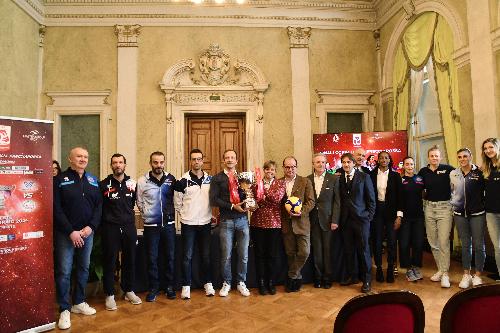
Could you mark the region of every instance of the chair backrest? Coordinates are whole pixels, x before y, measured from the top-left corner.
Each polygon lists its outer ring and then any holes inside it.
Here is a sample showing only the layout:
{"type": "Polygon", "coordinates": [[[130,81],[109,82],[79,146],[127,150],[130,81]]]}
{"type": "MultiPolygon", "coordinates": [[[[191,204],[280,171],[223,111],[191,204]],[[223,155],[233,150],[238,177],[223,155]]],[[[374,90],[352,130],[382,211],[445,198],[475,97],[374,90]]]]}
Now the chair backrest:
{"type": "Polygon", "coordinates": [[[357,333],[362,332],[379,333],[423,333],[425,325],[425,314],[423,305],[421,299],[415,294],[409,291],[401,290],[402,291],[391,290],[373,294],[359,295],[348,301],[340,310],[335,321],[334,328],[334,333],[357,333]]]}
{"type": "Polygon", "coordinates": [[[500,283],[493,283],[491,284],[485,284],[461,291],[452,296],[445,305],[442,312],[440,324],[440,329],[441,333],[459,333],[463,332],[472,333],[476,332],[485,333],[496,333],[500,332],[500,283]]]}

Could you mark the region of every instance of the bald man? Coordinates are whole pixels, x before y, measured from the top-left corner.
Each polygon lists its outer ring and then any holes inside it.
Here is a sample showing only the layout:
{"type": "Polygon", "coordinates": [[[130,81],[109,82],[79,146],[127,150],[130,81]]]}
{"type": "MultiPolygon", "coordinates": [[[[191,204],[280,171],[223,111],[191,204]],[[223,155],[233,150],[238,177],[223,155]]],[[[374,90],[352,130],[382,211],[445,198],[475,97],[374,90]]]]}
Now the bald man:
{"type": "Polygon", "coordinates": [[[85,170],[88,163],[88,151],[80,147],[76,147],[71,150],[68,159],[70,168],[54,177],[53,183],[54,205],[55,272],[57,299],[60,309],[60,317],[58,323],[59,329],[68,329],[71,325],[70,312],[86,315],[93,315],[97,311],[85,302],[85,288],[88,281],[90,256],[92,249],[94,232],[100,223],[102,208],[102,197],[100,193],[98,179],[85,170]],[[76,280],[73,298],[73,307],[70,298],[71,274],[74,258],[76,259],[75,272],[76,280]]]}

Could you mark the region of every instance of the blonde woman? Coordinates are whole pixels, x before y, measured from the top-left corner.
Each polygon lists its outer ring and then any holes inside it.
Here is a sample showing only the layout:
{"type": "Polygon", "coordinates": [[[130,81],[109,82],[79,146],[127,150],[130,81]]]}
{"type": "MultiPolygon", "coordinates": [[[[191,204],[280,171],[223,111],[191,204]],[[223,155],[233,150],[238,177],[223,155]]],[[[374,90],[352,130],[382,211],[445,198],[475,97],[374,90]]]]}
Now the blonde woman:
{"type": "Polygon", "coordinates": [[[489,138],[483,141],[482,147],[483,173],[485,180],[485,202],[486,218],[488,231],[494,247],[497,269],[500,275],[500,163],[499,159],[500,153],[500,140],[497,138],[489,138]]]}

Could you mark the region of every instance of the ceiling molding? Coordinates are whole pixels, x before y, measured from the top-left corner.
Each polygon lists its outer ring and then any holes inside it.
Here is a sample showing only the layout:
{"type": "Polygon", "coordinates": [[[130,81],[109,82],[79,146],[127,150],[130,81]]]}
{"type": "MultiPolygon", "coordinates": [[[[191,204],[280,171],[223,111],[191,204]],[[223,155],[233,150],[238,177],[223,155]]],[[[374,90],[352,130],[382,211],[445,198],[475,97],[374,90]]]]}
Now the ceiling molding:
{"type": "Polygon", "coordinates": [[[15,3],[30,16],[37,22],[40,24],[44,24],[44,6],[40,1],[36,0],[13,0],[14,4],[15,3]]]}

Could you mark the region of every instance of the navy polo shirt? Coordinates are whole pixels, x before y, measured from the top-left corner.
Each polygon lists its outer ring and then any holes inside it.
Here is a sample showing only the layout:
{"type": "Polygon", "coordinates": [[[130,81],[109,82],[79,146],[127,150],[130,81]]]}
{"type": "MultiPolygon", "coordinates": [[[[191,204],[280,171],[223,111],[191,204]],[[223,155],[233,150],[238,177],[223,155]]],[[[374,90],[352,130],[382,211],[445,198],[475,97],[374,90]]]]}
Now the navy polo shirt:
{"type": "Polygon", "coordinates": [[[429,201],[435,202],[440,201],[449,201],[451,197],[451,190],[449,173],[455,169],[451,166],[446,164],[439,164],[438,168],[433,171],[428,166],[421,168],[418,175],[424,178],[424,184],[426,192],[425,199],[429,201]]]}

